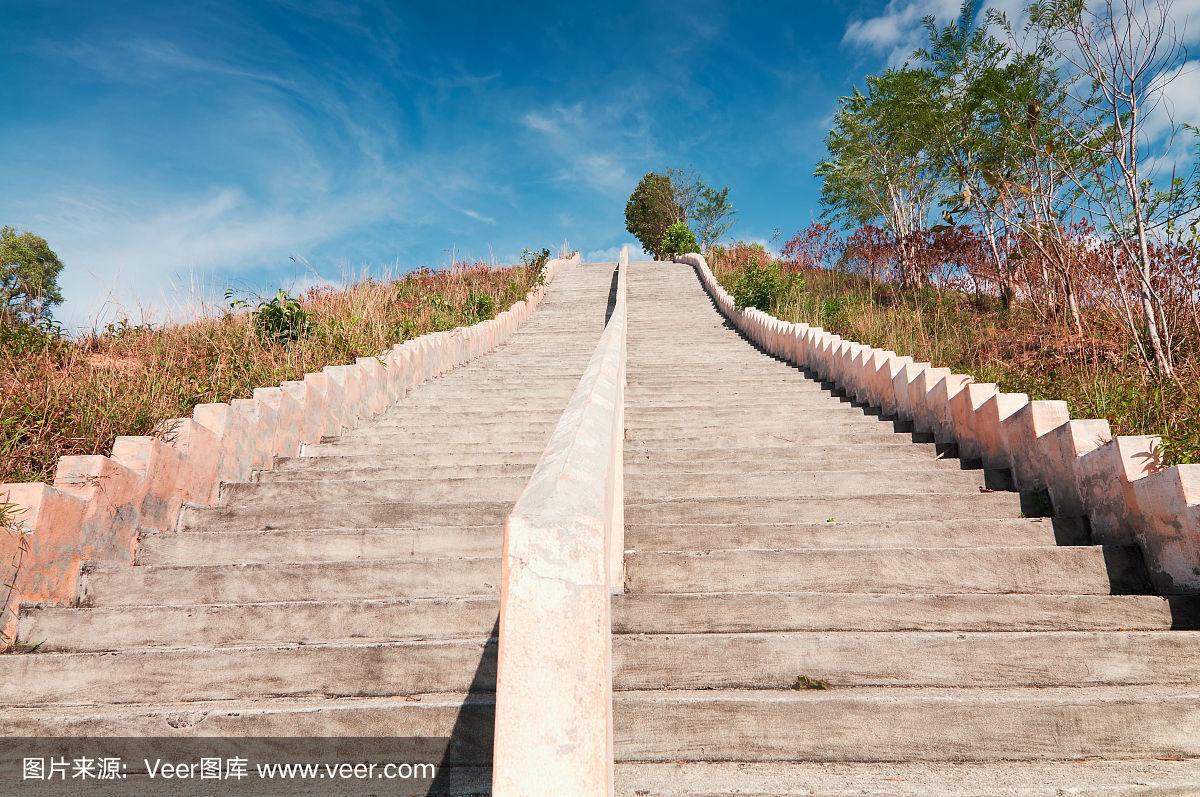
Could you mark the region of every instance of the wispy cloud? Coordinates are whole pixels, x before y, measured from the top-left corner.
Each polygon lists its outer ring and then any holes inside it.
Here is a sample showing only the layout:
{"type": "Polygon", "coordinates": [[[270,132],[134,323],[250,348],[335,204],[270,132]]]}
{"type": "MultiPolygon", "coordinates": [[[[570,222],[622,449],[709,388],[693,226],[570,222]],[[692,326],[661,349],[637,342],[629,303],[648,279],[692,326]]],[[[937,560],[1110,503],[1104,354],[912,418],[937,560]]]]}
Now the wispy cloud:
{"type": "MultiPolygon", "coordinates": [[[[233,38],[214,48],[142,33],[94,42],[66,38],[45,45],[39,56],[83,70],[126,106],[181,89],[204,110],[180,101],[168,108],[182,123],[143,155],[161,160],[168,153],[175,175],[140,173],[136,184],[62,173],[44,181],[54,189],[13,199],[19,211],[5,216],[48,237],[68,265],[62,280],[67,302],[58,314],[69,327],[85,326],[123,314],[173,316],[180,305],[170,297],[182,285],[248,278],[259,286],[286,271],[287,255],[312,252],[353,235],[396,253],[408,237],[380,240],[381,229],[414,230],[444,220],[448,208],[476,225],[496,226],[496,217],[475,200],[504,194],[503,187],[487,185],[486,148],[437,136],[437,126],[429,125],[432,141],[415,147],[404,112],[385,85],[361,78],[364,65],[329,56],[317,63],[274,34],[240,19],[256,46],[248,49],[233,38]]],[[[486,84],[495,78],[454,69],[421,81],[411,69],[406,80],[433,94],[486,84]]],[[[127,145],[101,127],[80,134],[66,152],[115,151],[127,145]]],[[[30,181],[39,170],[30,163],[30,181]]],[[[46,163],[50,175],[59,164],[46,163]]],[[[353,29],[353,17],[341,21],[353,29]]]]}
{"type": "Polygon", "coordinates": [[[467,217],[486,224],[492,225],[496,225],[496,219],[490,216],[485,215],[475,210],[468,208],[455,208],[458,212],[467,217]]]}
{"type": "Polygon", "coordinates": [[[876,16],[850,20],[842,43],[864,47],[875,53],[885,55],[889,64],[897,65],[907,60],[913,49],[923,42],[922,20],[929,15],[942,22],[952,19],[958,15],[961,5],[957,0],[890,0],[882,13],[876,16]]]}
{"type": "Polygon", "coordinates": [[[562,165],[558,180],[579,183],[595,191],[607,194],[628,190],[638,176],[631,170],[655,156],[656,150],[648,130],[645,118],[627,104],[614,103],[597,106],[580,101],[570,105],[559,104],[525,113],[521,119],[526,128],[542,137],[562,165]]]}

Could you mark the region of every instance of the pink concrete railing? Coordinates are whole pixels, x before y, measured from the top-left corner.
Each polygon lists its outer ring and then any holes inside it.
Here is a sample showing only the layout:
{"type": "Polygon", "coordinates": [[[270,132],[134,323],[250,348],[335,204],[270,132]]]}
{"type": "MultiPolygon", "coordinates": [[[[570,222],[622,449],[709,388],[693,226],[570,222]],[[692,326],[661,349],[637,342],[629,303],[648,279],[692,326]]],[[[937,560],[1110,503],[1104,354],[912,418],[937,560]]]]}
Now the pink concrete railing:
{"type": "MultiPolygon", "coordinates": [[[[354,364],[329,367],[298,380],[255,390],[253,398],[195,406],[191,417],[167,421],[160,436],[118,437],[109,456],[66,456],[59,459],[53,483],[0,484],[0,503],[14,504],[19,535],[0,532],[0,581],[9,597],[0,624],[9,640],[14,636],[18,604],[35,602],[67,605],[77,601],[80,570],[86,562],[133,563],[140,531],[173,532],[183,505],[215,506],[221,482],[245,481],[253,471],[272,468],[275,458],[297,456],[304,444],[313,444],[380,414],[413,387],[497,346],[523,324],[542,301],[544,286],[537,286],[522,300],[490,320],[467,327],[425,335],[398,345],[378,357],[358,358],[354,364]]],[[[578,253],[568,260],[556,259],[546,263],[546,282],[565,264],[580,262],[578,253]]]]}
{"type": "Polygon", "coordinates": [[[623,588],[624,531],[623,514],[623,461],[627,251],[622,252],[618,273],[617,300],[602,337],[535,470],[505,525],[500,611],[492,794],[498,797],[545,797],[549,795],[608,797],[613,788],[611,638],[611,594],[623,588]]]}
{"type": "Polygon", "coordinates": [[[1113,436],[1106,420],[1070,418],[1066,401],[1030,401],[1027,395],[1000,392],[995,384],[975,383],[972,377],[841,338],[818,327],[784,322],[752,307],[738,311],[732,296],[719,285],[701,254],[686,254],[675,260],[693,266],[716,305],[740,330],[769,353],[805,367],[840,386],[848,395],[912,423],[915,431],[932,434],[937,442],[956,443],[962,458],[981,460],[985,467],[1009,470],[1018,489],[1046,489],[1058,517],[1087,517],[1094,543],[1136,544],[1141,548],[1155,588],[1162,594],[1200,593],[1200,465],[1161,466],[1159,438],[1152,436],[1113,436]]]}

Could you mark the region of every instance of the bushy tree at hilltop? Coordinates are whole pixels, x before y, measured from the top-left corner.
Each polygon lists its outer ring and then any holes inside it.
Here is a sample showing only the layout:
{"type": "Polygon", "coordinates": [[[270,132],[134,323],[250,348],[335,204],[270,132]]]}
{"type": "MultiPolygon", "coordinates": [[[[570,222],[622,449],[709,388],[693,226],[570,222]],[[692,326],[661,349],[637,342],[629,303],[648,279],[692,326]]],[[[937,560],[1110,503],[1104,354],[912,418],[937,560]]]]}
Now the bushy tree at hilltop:
{"type": "Polygon", "coordinates": [[[694,170],[669,168],[664,174],[652,172],[645,175],[629,198],[626,208],[627,229],[642,243],[644,251],[659,259],[671,256],[663,247],[664,237],[671,225],[678,224],[688,229],[693,238],[694,251],[706,251],[729,231],[736,212],[729,200],[729,187],[716,189],[704,183],[694,170]]]}
{"type": "Polygon", "coordinates": [[[0,321],[28,323],[35,322],[49,317],[51,307],[60,304],[63,300],[58,284],[58,277],[63,267],[62,262],[44,239],[28,231],[18,234],[12,226],[0,227],[0,321]]]}
{"type": "Polygon", "coordinates": [[[679,221],[669,226],[663,236],[660,248],[664,257],[673,257],[677,255],[697,251],[699,247],[696,237],[686,224],[679,221]]]}
{"type": "Polygon", "coordinates": [[[681,218],[682,210],[677,202],[670,178],[665,175],[649,172],[642,178],[627,202],[625,215],[627,230],[641,242],[644,251],[651,254],[657,259],[662,259],[661,247],[663,236],[669,226],[681,218]]]}

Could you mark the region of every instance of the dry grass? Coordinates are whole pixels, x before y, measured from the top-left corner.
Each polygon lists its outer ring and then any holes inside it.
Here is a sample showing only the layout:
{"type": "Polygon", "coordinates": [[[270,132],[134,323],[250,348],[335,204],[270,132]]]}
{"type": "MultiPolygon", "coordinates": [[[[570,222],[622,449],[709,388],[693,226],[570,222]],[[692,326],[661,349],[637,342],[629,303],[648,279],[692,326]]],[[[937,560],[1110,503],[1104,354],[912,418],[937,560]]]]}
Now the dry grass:
{"type": "Polygon", "coordinates": [[[519,301],[539,278],[536,267],[495,268],[462,265],[443,271],[422,270],[393,281],[366,280],[344,291],[315,287],[299,300],[308,316],[308,331],[293,342],[276,342],[260,334],[250,311],[225,312],[211,319],[153,329],[129,324],[110,326],[104,333],[73,341],[0,327],[0,482],[51,480],[58,456],[108,453],[116,436],[152,434],[161,421],[188,415],[195,405],[251,397],[253,389],[295,379],[329,365],[353,362],[357,356],[375,356],[405,339],[483,320],[519,301]]]}
{"type": "MultiPolygon", "coordinates": [[[[1162,434],[1166,458],[1172,463],[1200,461],[1200,353],[1179,358],[1177,379],[1155,377],[1146,371],[1123,330],[1101,313],[1090,318],[1086,337],[1044,319],[1018,303],[1006,311],[991,297],[976,297],[957,290],[932,288],[908,291],[891,282],[882,282],[833,270],[783,266],[783,278],[769,311],[780,319],[817,325],[850,339],[974,376],[980,382],[995,382],[1005,391],[1027,393],[1033,399],[1067,400],[1074,418],[1107,418],[1116,434],[1162,434]]],[[[709,260],[718,280],[732,293],[755,252],[735,247],[709,260]]]]}

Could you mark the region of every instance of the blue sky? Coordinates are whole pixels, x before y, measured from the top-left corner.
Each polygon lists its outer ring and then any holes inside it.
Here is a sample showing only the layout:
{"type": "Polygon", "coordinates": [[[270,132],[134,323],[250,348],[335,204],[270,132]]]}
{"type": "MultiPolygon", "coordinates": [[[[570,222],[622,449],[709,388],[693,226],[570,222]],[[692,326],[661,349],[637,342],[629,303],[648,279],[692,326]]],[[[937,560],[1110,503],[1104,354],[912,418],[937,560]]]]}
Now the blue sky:
{"type": "Polygon", "coordinates": [[[728,186],[739,215],[733,236],[758,240],[803,226],[819,212],[813,170],[837,96],[908,48],[924,13],[952,16],[958,3],[932,0],[706,3],[494,3],[186,2],[108,3],[0,0],[0,162],[3,166],[0,221],[45,236],[65,261],[62,319],[71,327],[123,313],[157,319],[231,286],[263,291],[342,279],[343,273],[445,264],[453,255],[511,263],[523,247],[554,246],[565,240],[592,258],[612,257],[624,241],[623,202],[644,171],[672,166],[694,166],[710,182],[728,186]]]}

